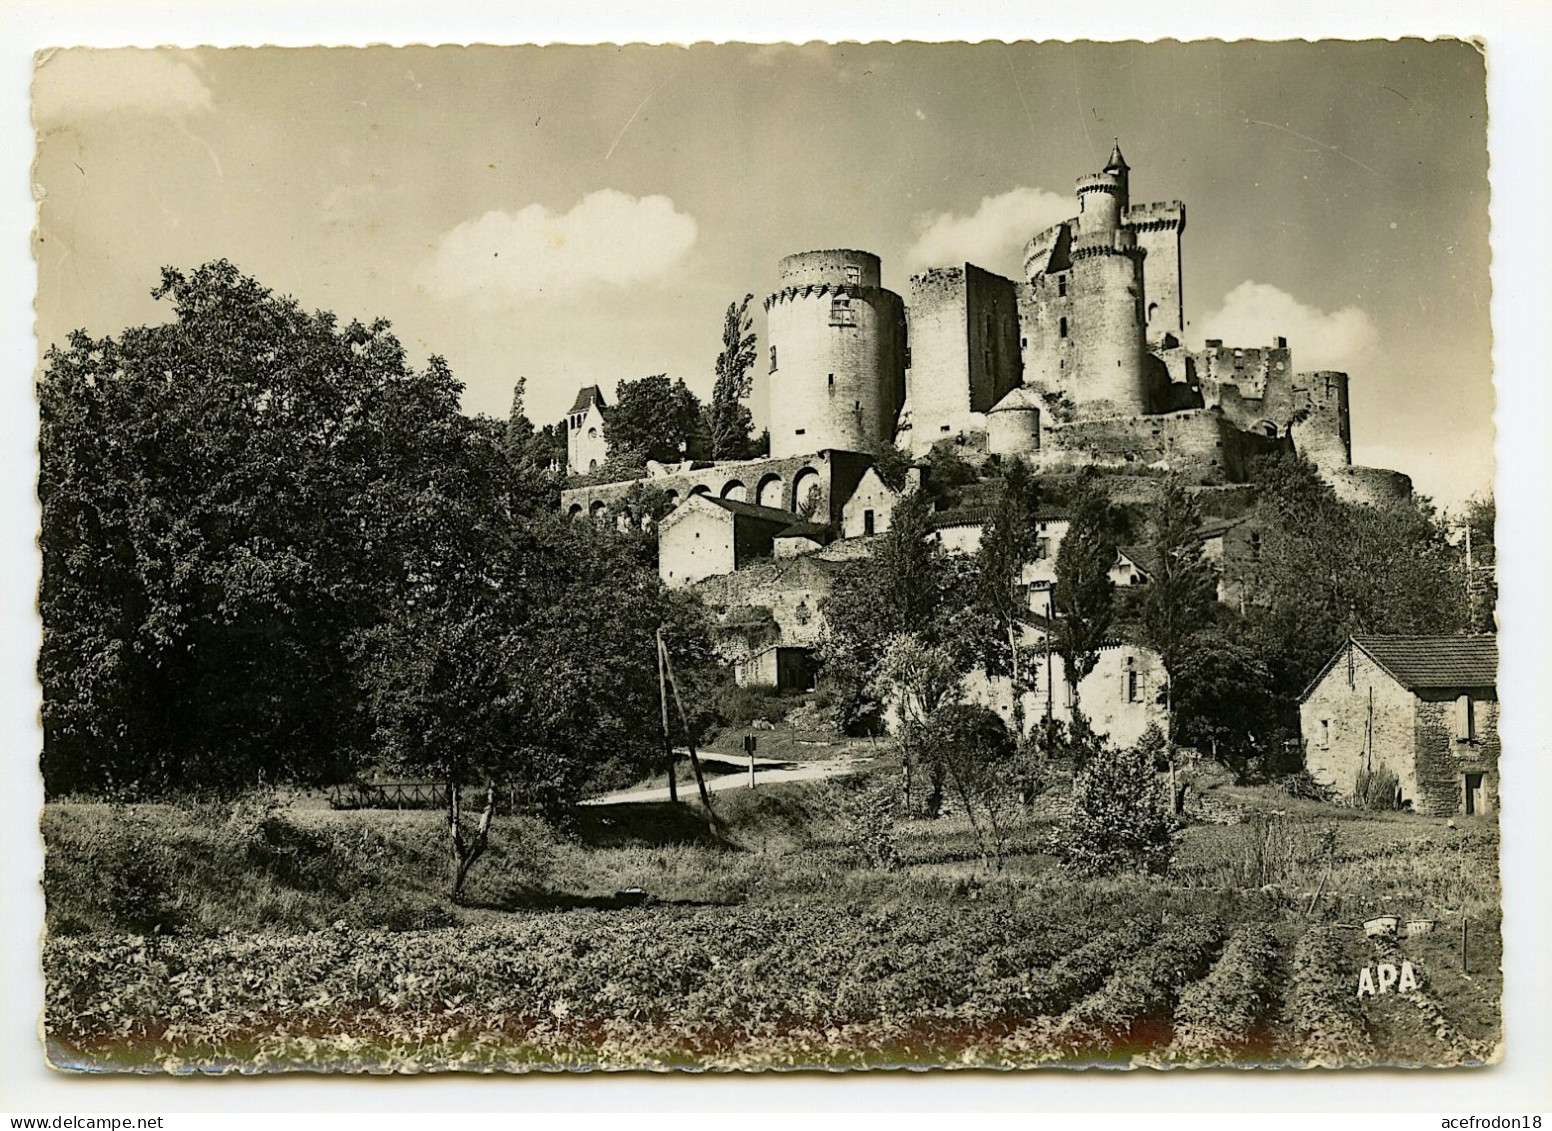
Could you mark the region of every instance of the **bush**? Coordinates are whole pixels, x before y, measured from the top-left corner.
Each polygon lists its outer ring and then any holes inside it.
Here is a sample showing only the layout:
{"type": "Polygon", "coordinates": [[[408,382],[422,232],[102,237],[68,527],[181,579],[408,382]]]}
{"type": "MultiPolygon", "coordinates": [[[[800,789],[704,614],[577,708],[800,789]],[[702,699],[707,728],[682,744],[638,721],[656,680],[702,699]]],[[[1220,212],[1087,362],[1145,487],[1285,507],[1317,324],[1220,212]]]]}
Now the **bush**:
{"type": "Polygon", "coordinates": [[[173,863],[154,822],[131,806],[107,805],[107,819],[87,823],[50,825],[46,851],[44,880],[49,930],[67,934],[98,930],[143,934],[175,932],[186,920],[173,883],[173,863]]]}
{"type": "Polygon", "coordinates": [[[1296,799],[1329,802],[1334,800],[1335,794],[1331,788],[1320,783],[1306,770],[1301,770],[1294,773],[1282,776],[1275,781],[1276,786],[1296,799]]]}
{"type": "Polygon", "coordinates": [[[847,844],[859,852],[869,866],[890,870],[898,868],[900,860],[895,830],[900,801],[899,790],[895,783],[886,778],[838,783],[829,787],[830,800],[845,832],[847,844]]]}
{"type": "Polygon", "coordinates": [[[1129,869],[1157,874],[1167,870],[1172,860],[1175,824],[1157,780],[1151,753],[1140,745],[1123,751],[1102,743],[1098,752],[1075,777],[1073,809],[1064,825],[1057,831],[1053,848],[1066,867],[1082,875],[1108,875],[1129,869]]]}
{"type": "Polygon", "coordinates": [[[1271,929],[1258,923],[1238,931],[1205,978],[1184,989],[1174,1011],[1174,1039],[1167,1053],[1171,1059],[1195,1063],[1237,1061],[1264,1041],[1264,1026],[1277,995],[1277,941],[1271,929]]]}
{"type": "Polygon", "coordinates": [[[1401,808],[1399,778],[1395,772],[1385,767],[1373,770],[1365,767],[1359,769],[1354,796],[1355,805],[1364,809],[1380,811],[1397,810],[1401,808]]]}
{"type": "Polygon", "coordinates": [[[731,683],[717,685],[710,699],[710,712],[718,727],[745,727],[759,719],[777,724],[801,702],[797,695],[786,695],[769,686],[741,686],[731,683]]]}

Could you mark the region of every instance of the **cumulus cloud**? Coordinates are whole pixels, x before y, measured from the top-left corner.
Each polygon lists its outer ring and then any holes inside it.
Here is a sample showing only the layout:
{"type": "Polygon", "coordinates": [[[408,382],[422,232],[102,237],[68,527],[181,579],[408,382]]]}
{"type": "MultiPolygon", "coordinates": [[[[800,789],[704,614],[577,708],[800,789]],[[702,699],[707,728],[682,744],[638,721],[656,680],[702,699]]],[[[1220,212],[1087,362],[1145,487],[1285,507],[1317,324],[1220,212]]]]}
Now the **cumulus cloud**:
{"type": "Polygon", "coordinates": [[[984,198],[974,215],[965,216],[942,212],[922,219],[920,236],[907,252],[907,266],[912,270],[969,261],[984,268],[1015,276],[1021,271],[1022,246],[1037,232],[1077,213],[1072,199],[1037,188],[1019,187],[999,195],[984,198]]]}
{"type": "Polygon", "coordinates": [[[678,210],[670,198],[660,195],[637,198],[611,188],[586,194],[571,210],[561,214],[535,203],[515,212],[492,211],[455,227],[439,240],[428,269],[428,289],[445,298],[470,298],[489,303],[518,298],[552,295],[596,282],[623,285],[651,279],[675,268],[695,243],[698,227],[693,217],[678,210]]]}
{"type": "Polygon", "coordinates": [[[176,51],[129,49],[98,50],[84,49],[59,50],[40,59],[34,79],[34,102],[39,125],[48,126],[74,122],[87,117],[119,112],[186,120],[214,109],[211,91],[189,58],[176,51]]]}
{"type": "Polygon", "coordinates": [[[1299,370],[1356,369],[1378,342],[1378,330],[1369,314],[1355,306],[1347,306],[1330,313],[1303,303],[1275,286],[1247,280],[1227,293],[1220,308],[1205,316],[1201,322],[1203,338],[1222,339],[1226,345],[1256,346],[1269,344],[1277,336],[1286,337],[1299,370]]]}

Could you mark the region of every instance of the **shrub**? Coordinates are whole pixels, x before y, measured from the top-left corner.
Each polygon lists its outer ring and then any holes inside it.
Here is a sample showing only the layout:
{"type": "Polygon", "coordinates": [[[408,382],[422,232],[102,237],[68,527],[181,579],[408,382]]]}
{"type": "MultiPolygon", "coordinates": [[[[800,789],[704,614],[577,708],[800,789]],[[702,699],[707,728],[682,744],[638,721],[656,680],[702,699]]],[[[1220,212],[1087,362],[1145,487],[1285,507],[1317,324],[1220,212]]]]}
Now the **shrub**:
{"type": "Polygon", "coordinates": [[[1400,808],[1400,795],[1399,778],[1395,772],[1386,767],[1371,770],[1367,766],[1359,769],[1354,796],[1355,806],[1370,810],[1396,810],[1400,808]]]}
{"type": "Polygon", "coordinates": [[[1157,780],[1151,753],[1139,746],[1123,751],[1102,743],[1098,752],[1076,776],[1072,812],[1057,833],[1052,847],[1065,866],[1082,875],[1108,875],[1128,869],[1158,874],[1167,870],[1172,859],[1175,824],[1157,780]]]}
{"type": "Polygon", "coordinates": [[[162,841],[161,832],[150,818],[130,806],[105,806],[105,819],[82,822],[49,822],[44,877],[49,930],[67,934],[98,930],[141,934],[166,933],[180,929],[186,918],[173,881],[173,862],[162,841]]]}
{"type": "Polygon", "coordinates": [[[865,781],[838,783],[830,787],[830,800],[845,833],[847,844],[859,852],[869,866],[892,870],[899,866],[900,860],[895,831],[900,801],[898,786],[886,778],[865,781]]]}
{"type": "Polygon", "coordinates": [[[1320,783],[1306,770],[1301,770],[1294,773],[1282,776],[1275,781],[1276,786],[1296,799],[1329,802],[1334,800],[1335,794],[1331,788],[1320,783]]]}

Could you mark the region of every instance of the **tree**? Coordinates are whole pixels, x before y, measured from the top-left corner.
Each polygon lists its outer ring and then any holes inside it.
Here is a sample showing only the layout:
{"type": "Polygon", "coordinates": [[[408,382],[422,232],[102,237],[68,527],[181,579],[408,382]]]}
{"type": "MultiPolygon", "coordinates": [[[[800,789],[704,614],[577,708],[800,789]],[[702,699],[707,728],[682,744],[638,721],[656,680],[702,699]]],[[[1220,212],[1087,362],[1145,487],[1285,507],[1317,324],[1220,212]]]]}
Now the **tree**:
{"type": "Polygon", "coordinates": [[[1204,555],[1199,516],[1194,498],[1173,475],[1166,481],[1150,527],[1148,545],[1151,573],[1142,597],[1139,622],[1143,639],[1159,654],[1166,673],[1166,712],[1165,749],[1170,769],[1171,798],[1179,798],[1174,788],[1175,766],[1174,696],[1186,655],[1200,629],[1210,622],[1216,598],[1216,573],[1204,555]]]}
{"type": "Polygon", "coordinates": [[[895,703],[899,714],[900,746],[905,769],[905,796],[909,807],[913,774],[918,767],[925,767],[928,774],[928,790],[925,800],[926,815],[936,817],[940,811],[949,765],[945,758],[929,756],[933,748],[925,739],[934,718],[944,706],[955,701],[960,693],[965,672],[947,646],[928,643],[912,632],[902,632],[889,639],[879,660],[874,678],[880,700],[895,703]]]}
{"type": "Polygon", "coordinates": [[[1118,556],[1114,533],[1119,521],[1096,476],[1086,475],[1080,482],[1072,498],[1070,523],[1057,555],[1054,601],[1058,619],[1053,627],[1055,650],[1063,659],[1072,698],[1074,718],[1079,714],[1079,685],[1096,667],[1100,649],[1109,637],[1114,611],[1114,584],[1109,576],[1118,556]]]}
{"type": "Polygon", "coordinates": [[[486,850],[498,797],[516,795],[556,817],[590,790],[634,781],[662,763],[655,650],[659,627],[672,651],[678,680],[691,699],[716,676],[706,613],[697,599],[663,588],[654,572],[641,566],[631,542],[605,525],[551,521],[516,528],[495,547],[487,546],[484,573],[461,561],[364,640],[363,680],[379,744],[389,764],[406,773],[437,779],[446,790],[453,898],[461,898],[469,870],[486,850]],[[471,792],[484,800],[478,819],[470,819],[464,797],[471,792]]]}
{"type": "Polygon", "coordinates": [[[923,737],[925,756],[931,765],[942,767],[942,774],[953,784],[980,846],[983,865],[991,857],[1000,871],[1007,843],[1000,815],[1015,786],[1017,747],[1014,736],[1000,717],[988,707],[977,704],[947,703],[932,714],[923,737]],[[978,809],[987,822],[985,831],[977,817],[978,809]]]}
{"type": "Polygon", "coordinates": [[[1182,652],[1174,678],[1173,719],[1176,738],[1205,752],[1232,771],[1242,782],[1257,768],[1274,769],[1285,728],[1278,723],[1278,700],[1273,673],[1261,651],[1244,627],[1231,622],[1227,627],[1208,626],[1191,638],[1182,652]]]}
{"type": "Polygon", "coordinates": [[[1429,504],[1414,500],[1371,506],[1342,504],[1308,461],[1296,456],[1262,458],[1253,465],[1261,497],[1262,540],[1253,578],[1254,600],[1247,612],[1255,628],[1255,638],[1285,696],[1282,710],[1294,717],[1293,699],[1351,633],[1450,634],[1464,630],[1470,622],[1461,557],[1429,504]]]}
{"type": "Polygon", "coordinates": [[[827,684],[836,692],[836,721],[843,729],[852,730],[881,715],[873,677],[888,640],[901,633],[926,634],[938,610],[946,569],[942,548],[930,537],[929,512],[925,500],[914,494],[902,499],[893,512],[890,528],[874,542],[867,557],[842,566],[822,607],[827,628],[819,647],[827,684]]]}
{"type": "Polygon", "coordinates": [[[1023,734],[1023,695],[1031,680],[1031,673],[1020,666],[1019,637],[1028,618],[1028,592],[1023,582],[1024,567],[1036,557],[1037,517],[1040,494],[1038,483],[1021,461],[1014,460],[1004,471],[1003,491],[991,518],[985,523],[979,551],[979,601],[1001,627],[1008,645],[1006,667],[1012,685],[1014,733],[1023,734]]]}
{"type": "Polygon", "coordinates": [[[710,404],[707,409],[710,455],[712,460],[735,460],[751,458],[753,420],[746,403],[752,392],[752,368],[757,357],[756,340],[748,308],[753,296],[747,294],[740,303],[730,303],[726,312],[723,333],[723,348],[717,359],[715,380],[710,404]]]}
{"type": "Polygon", "coordinates": [[[1174,823],[1160,790],[1152,754],[1141,743],[1124,751],[1106,743],[1076,776],[1072,811],[1057,835],[1055,846],[1064,866],[1084,875],[1108,875],[1127,870],[1161,873],[1167,870],[1172,859],[1174,823]]]}
{"type": "Polygon", "coordinates": [[[1498,590],[1496,575],[1496,506],[1493,494],[1469,500],[1460,528],[1461,548],[1466,557],[1465,565],[1470,631],[1480,633],[1496,633],[1498,590]]]}
{"type": "Polygon", "coordinates": [[[703,430],[702,405],[681,379],[671,382],[664,373],[632,381],[622,381],[617,388],[615,405],[605,410],[604,426],[612,463],[622,467],[641,467],[648,461],[675,462],[684,458],[695,458],[703,430]]]}
{"type": "Polygon", "coordinates": [[[171,320],[95,340],[81,331],[49,350],[39,385],[43,645],[38,668],[44,694],[44,777],[49,790],[236,788],[256,780],[336,781],[368,752],[370,727],[355,693],[351,642],[435,572],[453,528],[467,521],[496,524],[514,510],[515,481],[504,473],[492,426],[459,413],[460,386],[440,358],[414,372],[385,321],[341,323],[276,295],[223,260],[187,273],[165,268],[153,297],[171,303],[171,320]]]}

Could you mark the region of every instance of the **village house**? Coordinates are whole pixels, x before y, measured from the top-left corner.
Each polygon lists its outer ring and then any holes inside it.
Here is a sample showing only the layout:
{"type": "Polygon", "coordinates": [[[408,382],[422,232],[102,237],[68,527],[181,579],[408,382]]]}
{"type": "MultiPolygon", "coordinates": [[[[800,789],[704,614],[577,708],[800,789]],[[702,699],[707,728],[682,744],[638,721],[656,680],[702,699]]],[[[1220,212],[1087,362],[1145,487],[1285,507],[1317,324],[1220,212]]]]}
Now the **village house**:
{"type": "Polygon", "coordinates": [[[804,521],[792,512],[696,493],[664,517],[659,524],[659,572],[663,583],[679,587],[704,578],[732,573],[759,558],[772,558],[778,536],[804,521]]]}
{"type": "Polygon", "coordinates": [[[1499,754],[1496,639],[1489,635],[1457,636],[1356,636],[1350,638],[1301,695],[1300,720],[1307,769],[1316,780],[1348,797],[1354,793],[1360,772],[1387,769],[1396,774],[1401,804],[1430,815],[1488,813],[1497,807],[1499,754]]]}

